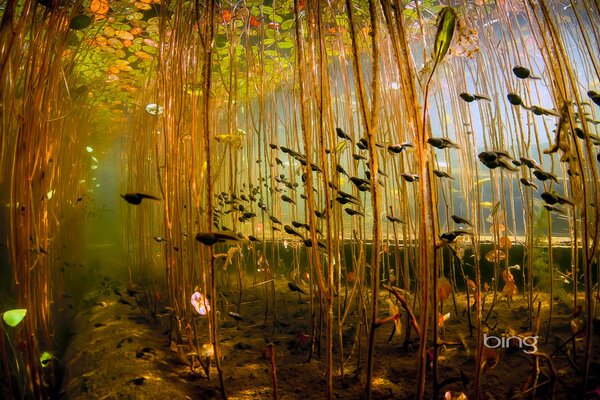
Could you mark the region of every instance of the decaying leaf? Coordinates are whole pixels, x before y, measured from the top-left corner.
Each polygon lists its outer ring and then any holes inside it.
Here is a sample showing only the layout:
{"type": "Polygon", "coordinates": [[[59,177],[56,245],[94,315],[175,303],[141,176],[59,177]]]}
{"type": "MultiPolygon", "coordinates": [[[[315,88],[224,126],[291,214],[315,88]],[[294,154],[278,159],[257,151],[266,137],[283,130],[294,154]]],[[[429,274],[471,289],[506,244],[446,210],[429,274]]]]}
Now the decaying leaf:
{"type": "Polygon", "coordinates": [[[512,299],[512,297],[519,293],[516,285],[514,281],[510,281],[506,282],[502,292],[502,295],[508,299],[512,299]]]}
{"type": "Polygon", "coordinates": [[[505,250],[507,250],[511,248],[512,246],[512,241],[506,236],[502,236],[499,240],[499,241],[498,245],[500,249],[505,250]]]}
{"type": "Polygon", "coordinates": [[[483,371],[484,373],[489,370],[495,368],[499,361],[499,353],[493,349],[488,347],[483,346],[483,352],[482,357],[483,371]]]}
{"type": "Polygon", "coordinates": [[[444,301],[451,295],[452,291],[452,287],[450,283],[446,278],[443,277],[439,279],[438,286],[438,297],[440,301],[444,301]]]}
{"type": "Polygon", "coordinates": [[[506,256],[506,255],[503,251],[498,249],[494,249],[485,254],[485,259],[488,261],[493,263],[505,260],[506,256]]]}
{"type": "Polygon", "coordinates": [[[396,334],[401,332],[401,327],[400,316],[398,310],[398,309],[391,299],[387,299],[386,302],[388,303],[389,307],[389,315],[391,316],[395,316],[394,321],[395,326],[396,330],[396,334]]]}

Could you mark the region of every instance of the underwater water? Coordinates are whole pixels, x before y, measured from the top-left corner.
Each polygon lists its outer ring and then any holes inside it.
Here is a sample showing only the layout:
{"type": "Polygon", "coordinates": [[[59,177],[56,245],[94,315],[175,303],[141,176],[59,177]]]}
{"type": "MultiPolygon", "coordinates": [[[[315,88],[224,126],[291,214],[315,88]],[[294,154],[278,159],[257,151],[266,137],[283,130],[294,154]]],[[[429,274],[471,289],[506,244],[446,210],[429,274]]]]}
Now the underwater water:
{"type": "Polygon", "coordinates": [[[591,399],[600,397],[598,252],[600,229],[600,131],[600,6],[596,0],[409,1],[401,0],[2,0],[0,14],[0,398],[13,399],[591,399]]]}

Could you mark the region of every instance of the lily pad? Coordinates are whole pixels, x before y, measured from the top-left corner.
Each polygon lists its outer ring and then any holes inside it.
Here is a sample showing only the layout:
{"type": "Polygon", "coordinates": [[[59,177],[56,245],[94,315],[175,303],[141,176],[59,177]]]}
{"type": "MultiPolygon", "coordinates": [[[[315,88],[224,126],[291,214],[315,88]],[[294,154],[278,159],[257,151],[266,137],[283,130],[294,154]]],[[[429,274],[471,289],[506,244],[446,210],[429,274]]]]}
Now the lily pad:
{"type": "Polygon", "coordinates": [[[12,310],[6,311],[3,315],[3,319],[7,325],[12,326],[10,327],[15,327],[22,321],[28,311],[25,309],[14,309],[12,310]]]}
{"type": "Polygon", "coordinates": [[[84,14],[80,14],[72,18],[69,25],[69,28],[76,30],[82,30],[86,28],[91,24],[92,20],[89,16],[84,14]]]}

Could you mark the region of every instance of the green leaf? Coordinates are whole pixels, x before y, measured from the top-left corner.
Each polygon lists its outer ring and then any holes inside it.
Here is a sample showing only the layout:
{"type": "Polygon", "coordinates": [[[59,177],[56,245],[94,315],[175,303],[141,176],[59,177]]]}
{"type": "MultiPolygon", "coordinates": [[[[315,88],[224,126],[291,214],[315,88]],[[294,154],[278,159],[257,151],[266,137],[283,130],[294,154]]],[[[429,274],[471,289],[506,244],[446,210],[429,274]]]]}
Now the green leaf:
{"type": "Polygon", "coordinates": [[[80,14],[72,18],[69,25],[69,28],[76,30],[82,30],[86,28],[91,24],[92,20],[89,16],[84,14],[80,14]]]}
{"type": "Polygon", "coordinates": [[[28,311],[25,309],[14,309],[12,310],[6,311],[3,315],[3,319],[7,325],[12,326],[10,327],[15,327],[22,321],[28,311]]]}
{"type": "Polygon", "coordinates": [[[40,357],[40,362],[43,368],[47,366],[50,360],[51,360],[54,358],[52,354],[48,352],[44,352],[40,357]]]}
{"type": "Polygon", "coordinates": [[[287,49],[292,48],[294,47],[294,43],[291,41],[285,40],[287,41],[280,42],[278,43],[278,47],[282,49],[287,49]]]}
{"type": "Polygon", "coordinates": [[[438,16],[438,30],[436,34],[434,52],[434,58],[438,64],[444,58],[448,51],[452,40],[456,23],[456,14],[453,8],[449,7],[444,7],[438,16]]]}
{"type": "Polygon", "coordinates": [[[287,31],[288,30],[292,27],[294,23],[294,19],[290,19],[285,21],[281,24],[281,30],[287,31]]]}

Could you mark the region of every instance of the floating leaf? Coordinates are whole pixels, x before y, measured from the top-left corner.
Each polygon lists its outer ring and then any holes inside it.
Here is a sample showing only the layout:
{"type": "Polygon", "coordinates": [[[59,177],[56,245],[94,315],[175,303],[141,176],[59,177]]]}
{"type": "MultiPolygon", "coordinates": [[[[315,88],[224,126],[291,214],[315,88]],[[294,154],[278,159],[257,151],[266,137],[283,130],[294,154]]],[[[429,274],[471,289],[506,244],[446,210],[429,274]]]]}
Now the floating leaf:
{"type": "Polygon", "coordinates": [[[3,315],[3,319],[7,325],[12,326],[10,327],[15,327],[22,321],[28,311],[25,309],[14,309],[12,310],[6,311],[3,315]]]}
{"type": "Polygon", "coordinates": [[[142,19],[143,18],[143,14],[138,12],[137,12],[127,15],[126,19],[129,21],[137,21],[142,19]]]}
{"type": "Polygon", "coordinates": [[[86,28],[91,24],[92,20],[89,16],[84,14],[80,14],[72,18],[69,25],[69,28],[76,30],[82,30],[86,28]]]}
{"type": "Polygon", "coordinates": [[[278,43],[278,47],[281,49],[287,49],[292,48],[294,47],[294,43],[291,41],[286,40],[278,43]]]}
{"type": "Polygon", "coordinates": [[[118,38],[124,40],[133,40],[134,38],[133,33],[132,35],[129,31],[123,30],[117,30],[115,33],[118,38]]]}
{"type": "Polygon", "coordinates": [[[41,354],[40,358],[40,362],[43,368],[47,366],[50,360],[51,360],[54,358],[52,354],[48,352],[45,352],[41,354]]]}
{"type": "Polygon", "coordinates": [[[109,10],[109,5],[107,1],[108,0],[92,0],[91,4],[90,5],[90,10],[98,16],[102,16],[108,12],[109,10]]]}
{"type": "Polygon", "coordinates": [[[144,3],[140,2],[137,2],[133,5],[135,5],[135,7],[141,10],[148,10],[152,9],[152,6],[149,4],[144,3]]]}
{"type": "Polygon", "coordinates": [[[116,49],[121,49],[123,46],[122,42],[119,40],[115,38],[111,38],[109,39],[108,40],[108,44],[116,49]]]}

